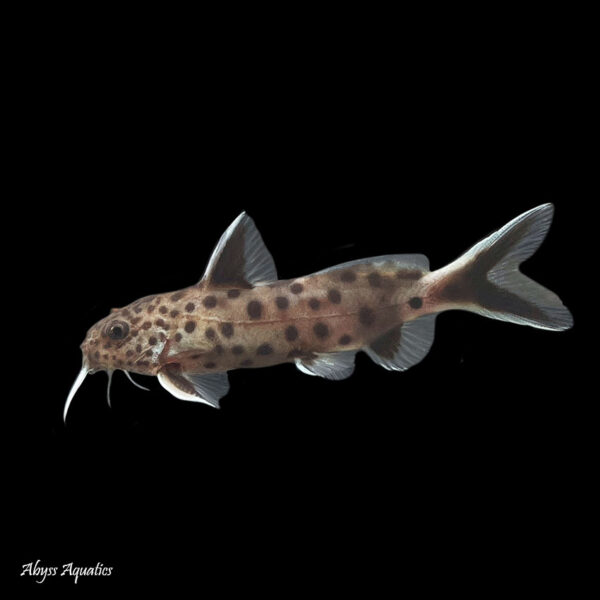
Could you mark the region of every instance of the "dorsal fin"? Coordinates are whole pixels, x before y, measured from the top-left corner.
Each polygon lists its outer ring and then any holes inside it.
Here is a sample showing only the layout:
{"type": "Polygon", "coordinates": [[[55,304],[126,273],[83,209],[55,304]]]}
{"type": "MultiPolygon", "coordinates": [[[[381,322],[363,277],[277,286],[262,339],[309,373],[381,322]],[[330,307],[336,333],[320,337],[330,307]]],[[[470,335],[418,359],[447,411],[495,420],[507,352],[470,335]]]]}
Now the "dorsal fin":
{"type": "Polygon", "coordinates": [[[242,212],[227,229],[221,237],[211,256],[201,282],[208,285],[221,286],[251,287],[258,284],[271,282],[277,280],[277,273],[273,259],[253,221],[246,213],[242,212]]]}

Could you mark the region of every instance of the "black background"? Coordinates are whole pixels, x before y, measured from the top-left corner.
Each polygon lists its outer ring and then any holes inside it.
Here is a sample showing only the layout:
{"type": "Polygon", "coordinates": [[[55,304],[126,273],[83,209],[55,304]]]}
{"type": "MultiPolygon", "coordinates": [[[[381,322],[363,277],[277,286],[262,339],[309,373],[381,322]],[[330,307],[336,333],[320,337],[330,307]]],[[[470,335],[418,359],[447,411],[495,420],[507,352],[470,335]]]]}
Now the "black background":
{"type": "Polygon", "coordinates": [[[577,498],[582,492],[581,460],[588,450],[581,430],[589,399],[578,385],[581,348],[578,341],[580,201],[573,194],[573,136],[579,125],[574,73],[560,34],[528,41],[530,29],[453,35],[441,25],[378,35],[378,28],[331,37],[323,32],[254,40],[232,47],[226,37],[212,46],[195,36],[147,37],[127,43],[126,31],[54,39],[24,57],[30,66],[16,87],[18,139],[14,154],[18,183],[12,199],[14,222],[21,236],[5,253],[17,283],[8,318],[14,326],[18,373],[4,400],[18,408],[18,419],[6,423],[13,577],[23,586],[34,586],[32,578],[17,578],[25,562],[113,566],[111,578],[79,580],[86,587],[217,582],[223,591],[241,582],[246,589],[313,592],[317,586],[401,589],[405,584],[508,586],[513,578],[525,577],[524,586],[559,582],[578,528],[577,498]],[[289,365],[230,373],[231,391],[219,410],[174,399],[152,379],[137,377],[153,391],[138,391],[118,372],[112,386],[113,410],[106,407],[104,374],[88,377],[72,404],[67,427],[62,424],[62,405],[81,364],[79,346],[88,328],[110,310],[147,294],[182,288],[198,280],[220,234],[243,209],[253,217],[284,279],[349,260],[389,253],[422,252],[437,269],[523,211],[547,201],[556,204],[555,222],[545,243],[523,270],[558,294],[574,314],[576,329],[557,334],[454,312],[439,316],[433,348],[424,361],[404,374],[386,372],[359,353],[354,376],[339,383],[308,377],[289,365]],[[17,302],[27,315],[18,321],[17,302]]]}

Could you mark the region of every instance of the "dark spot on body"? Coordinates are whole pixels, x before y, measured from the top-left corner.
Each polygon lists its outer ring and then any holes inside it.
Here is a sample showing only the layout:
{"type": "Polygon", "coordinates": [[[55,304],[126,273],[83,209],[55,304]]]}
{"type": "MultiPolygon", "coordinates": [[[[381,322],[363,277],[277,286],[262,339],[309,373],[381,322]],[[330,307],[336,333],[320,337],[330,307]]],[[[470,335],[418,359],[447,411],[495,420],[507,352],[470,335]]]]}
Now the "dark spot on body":
{"type": "Polygon", "coordinates": [[[253,300],[248,303],[247,308],[247,313],[251,319],[257,319],[261,318],[262,312],[262,303],[256,300],[253,300]]]}
{"type": "Polygon", "coordinates": [[[168,310],[167,306],[163,305],[159,308],[159,312],[162,314],[166,314],[168,311],[168,310]]]}
{"type": "Polygon", "coordinates": [[[216,333],[214,329],[210,327],[206,329],[205,334],[206,338],[210,340],[212,340],[216,338],[216,333]]]}
{"type": "Polygon", "coordinates": [[[221,344],[217,344],[215,347],[215,351],[218,355],[222,355],[224,352],[224,348],[221,344]]]}
{"type": "Polygon", "coordinates": [[[320,301],[316,298],[311,298],[308,303],[310,308],[313,310],[318,310],[320,307],[320,301]]]}
{"type": "Polygon", "coordinates": [[[137,337],[138,333],[139,333],[138,330],[132,330],[130,333],[131,337],[137,337]]]}
{"type": "Polygon", "coordinates": [[[289,308],[289,301],[286,297],[280,296],[275,299],[276,307],[282,310],[289,308]]]}
{"type": "Polygon", "coordinates": [[[350,336],[346,334],[342,336],[341,336],[338,342],[341,345],[348,345],[352,340],[351,336],[350,336]]]}
{"type": "Polygon", "coordinates": [[[129,349],[128,351],[127,349],[126,356],[128,357],[133,356],[134,352],[133,350],[129,349]]]}
{"type": "Polygon", "coordinates": [[[151,346],[156,344],[158,340],[157,339],[155,336],[151,336],[148,340],[149,345],[151,345],[151,346]]]}
{"type": "Polygon", "coordinates": [[[182,298],[183,298],[184,294],[184,292],[180,291],[175,293],[170,297],[170,299],[171,301],[176,302],[182,298]]]}
{"type": "Polygon", "coordinates": [[[220,327],[221,333],[227,338],[229,338],[233,336],[234,332],[234,328],[232,324],[230,323],[222,323],[220,327]]]}
{"type": "Polygon", "coordinates": [[[151,304],[147,307],[147,311],[148,313],[152,313],[154,311],[155,307],[155,306],[151,304]]]}
{"type": "Polygon", "coordinates": [[[103,349],[110,349],[112,346],[110,342],[108,342],[103,345],[103,349]]]}
{"type": "Polygon", "coordinates": [[[348,283],[353,282],[356,280],[356,274],[351,270],[345,270],[341,273],[340,277],[341,281],[348,283]]]}
{"type": "Polygon", "coordinates": [[[328,298],[331,303],[335,304],[339,304],[341,301],[341,293],[336,289],[330,289],[328,292],[328,298]]]}
{"type": "Polygon", "coordinates": [[[227,293],[227,297],[232,299],[237,298],[239,297],[241,293],[239,289],[229,289],[227,293]]]}
{"type": "Polygon", "coordinates": [[[367,278],[370,286],[376,288],[383,286],[382,285],[382,279],[381,275],[377,272],[373,272],[369,274],[367,278]]]}
{"type": "Polygon", "coordinates": [[[98,351],[97,350],[94,354],[94,358],[98,360],[100,357],[100,352],[98,351]]]}
{"type": "Polygon", "coordinates": [[[418,297],[414,297],[409,300],[409,306],[414,309],[419,309],[422,307],[423,303],[422,298],[418,297]]]}
{"type": "Polygon", "coordinates": [[[269,355],[273,353],[273,348],[270,344],[266,343],[259,345],[256,351],[257,356],[258,355],[263,356],[269,355]]]}
{"type": "Polygon", "coordinates": [[[160,331],[162,332],[159,332],[159,339],[164,342],[167,338],[164,332],[160,331]]]}
{"type": "Polygon", "coordinates": [[[205,364],[204,362],[204,367],[208,369],[213,369],[216,367],[216,363],[214,362],[206,362],[205,364]]]}
{"type": "Polygon", "coordinates": [[[146,357],[151,357],[153,353],[150,349],[146,351],[145,354],[146,357]]]}
{"type": "Polygon", "coordinates": [[[250,359],[246,359],[240,363],[240,366],[247,367],[253,365],[253,361],[250,359]]]}
{"type": "Polygon", "coordinates": [[[123,309],[122,314],[123,317],[128,318],[131,316],[129,309],[123,309]]]}
{"type": "Polygon", "coordinates": [[[169,324],[165,322],[162,318],[160,318],[155,321],[155,325],[164,329],[168,330],[169,328],[169,324]]]}
{"type": "Polygon", "coordinates": [[[118,366],[122,366],[124,363],[125,362],[121,359],[117,359],[117,361],[116,362],[118,366]]]}
{"type": "Polygon", "coordinates": [[[108,360],[109,355],[106,352],[104,355],[103,353],[103,358],[104,360],[108,360]]]}
{"type": "Polygon", "coordinates": [[[195,330],[196,326],[196,325],[195,321],[191,321],[191,320],[185,323],[184,329],[187,333],[191,333],[195,330]]]}
{"type": "Polygon", "coordinates": [[[285,330],[285,339],[290,342],[294,341],[298,338],[299,332],[298,334],[298,329],[294,326],[288,326],[285,330]]]}
{"type": "Polygon", "coordinates": [[[195,307],[194,303],[190,302],[188,302],[185,307],[185,311],[189,312],[193,312],[195,308],[195,307]]]}
{"type": "Polygon", "coordinates": [[[136,324],[141,320],[141,317],[135,317],[131,319],[131,324],[135,325],[136,324]]]}
{"type": "Polygon", "coordinates": [[[234,345],[231,350],[234,355],[239,355],[243,353],[244,353],[244,347],[240,345],[234,345]]]}
{"type": "Polygon", "coordinates": [[[141,327],[142,329],[146,330],[150,329],[152,325],[150,321],[145,321],[141,327]]]}
{"type": "Polygon", "coordinates": [[[142,347],[139,343],[137,346],[136,344],[136,351],[137,353],[141,353],[142,351],[142,347]]]}
{"type": "Polygon", "coordinates": [[[375,322],[375,312],[371,308],[367,307],[362,307],[359,311],[359,320],[362,325],[368,326],[372,326],[375,322]]]}
{"type": "Polygon", "coordinates": [[[140,305],[136,305],[133,309],[136,314],[138,314],[142,312],[142,307],[140,305]]]}
{"type": "Polygon", "coordinates": [[[175,318],[180,314],[178,310],[172,310],[170,313],[171,318],[175,318]]]}
{"type": "Polygon", "coordinates": [[[314,325],[313,330],[315,334],[319,339],[323,339],[329,336],[329,330],[328,326],[324,323],[320,322],[318,322],[314,325]]]}
{"type": "Polygon", "coordinates": [[[193,360],[196,360],[202,357],[202,354],[195,354],[191,356],[192,361],[193,360]]]}
{"type": "MultiPolygon", "coordinates": [[[[217,304],[217,300],[215,296],[211,295],[209,295],[204,298],[202,302],[205,308],[214,308],[217,304]]],[[[187,305],[186,308],[187,310],[187,305]]]]}
{"type": "Polygon", "coordinates": [[[135,363],[140,366],[147,367],[150,365],[149,361],[141,360],[139,360],[135,363]]]}
{"type": "Polygon", "coordinates": [[[174,338],[176,342],[180,342],[182,339],[182,334],[178,332],[175,336],[174,338]]]}
{"type": "Polygon", "coordinates": [[[128,360],[126,364],[129,366],[132,366],[133,364],[134,363],[130,360],[129,362],[128,360]]]}
{"type": "Polygon", "coordinates": [[[290,286],[290,291],[294,294],[299,294],[304,290],[304,286],[299,283],[295,283],[290,286]]]}

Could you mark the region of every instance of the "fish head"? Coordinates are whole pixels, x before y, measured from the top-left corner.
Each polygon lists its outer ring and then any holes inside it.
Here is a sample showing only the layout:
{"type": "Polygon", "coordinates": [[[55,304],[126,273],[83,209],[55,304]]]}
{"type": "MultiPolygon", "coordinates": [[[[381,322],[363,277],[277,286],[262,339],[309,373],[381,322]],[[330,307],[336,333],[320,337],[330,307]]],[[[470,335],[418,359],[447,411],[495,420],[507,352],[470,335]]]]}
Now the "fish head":
{"type": "Polygon", "coordinates": [[[109,377],[109,387],[113,372],[118,369],[145,375],[155,375],[160,367],[159,358],[167,341],[164,333],[154,331],[149,320],[143,322],[134,309],[139,308],[139,301],[133,305],[119,309],[112,309],[111,313],[93,325],[88,331],[80,347],[82,352],[82,366],[68,396],[64,412],[65,419],[71,401],[87,375],[106,370],[109,377]]]}

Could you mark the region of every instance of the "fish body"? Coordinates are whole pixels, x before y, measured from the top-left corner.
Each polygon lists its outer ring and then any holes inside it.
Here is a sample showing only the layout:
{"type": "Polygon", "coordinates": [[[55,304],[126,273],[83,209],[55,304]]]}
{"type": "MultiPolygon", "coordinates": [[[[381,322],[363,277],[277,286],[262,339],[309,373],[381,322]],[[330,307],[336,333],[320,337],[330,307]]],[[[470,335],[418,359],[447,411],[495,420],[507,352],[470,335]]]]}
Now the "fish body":
{"type": "Polygon", "coordinates": [[[518,265],[532,255],[543,240],[552,220],[553,206],[548,203],[524,213],[441,270],[431,271],[425,255],[389,255],[344,263],[307,276],[278,281],[274,262],[251,218],[243,212],[226,230],[211,256],[205,274],[197,284],[181,290],[145,297],[113,312],[90,329],[82,345],[83,366],[65,404],[65,419],[70,402],[87,373],[106,369],[110,377],[115,370],[157,376],[161,384],[177,398],[204,402],[216,407],[229,388],[227,372],[234,369],[265,367],[288,362],[294,363],[303,373],[341,380],[353,374],[355,353],[362,350],[385,369],[402,371],[419,362],[427,353],[433,341],[436,315],[445,310],[458,309],[474,311],[485,316],[551,330],[564,330],[572,326],[572,317],[557,296],[520,273],[518,265]]]}

